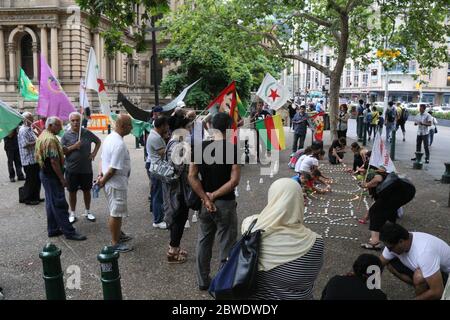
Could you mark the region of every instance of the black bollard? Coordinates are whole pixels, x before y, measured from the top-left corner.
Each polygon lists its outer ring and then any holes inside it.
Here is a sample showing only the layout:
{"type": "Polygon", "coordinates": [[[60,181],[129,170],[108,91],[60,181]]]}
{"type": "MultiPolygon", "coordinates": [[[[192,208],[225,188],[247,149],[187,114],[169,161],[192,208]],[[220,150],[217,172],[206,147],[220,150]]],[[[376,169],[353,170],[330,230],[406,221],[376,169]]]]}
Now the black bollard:
{"type": "Polygon", "coordinates": [[[244,147],[245,157],[245,162],[247,165],[250,161],[249,156],[249,147],[248,138],[247,140],[246,138],[244,147]]]}
{"type": "Polygon", "coordinates": [[[364,116],[358,116],[358,124],[359,122],[358,129],[359,127],[358,132],[358,142],[362,142],[363,140],[363,122],[364,116]]]}
{"type": "Polygon", "coordinates": [[[441,182],[445,184],[450,184],[450,162],[448,162],[444,163],[444,164],[446,168],[446,170],[444,174],[441,179],[441,182]]]}
{"type": "Polygon", "coordinates": [[[98,261],[100,262],[101,272],[101,278],[103,293],[104,300],[122,300],[122,294],[121,289],[120,276],[118,264],[119,253],[114,251],[111,246],[105,246],[97,257],[98,261]]]}
{"type": "Polygon", "coordinates": [[[47,300],[66,300],[65,290],[63,277],[63,273],[60,260],[61,250],[51,243],[48,243],[43,249],[39,256],[42,261],[43,265],[43,275],[45,286],[47,300]]]}
{"type": "Polygon", "coordinates": [[[391,139],[390,152],[390,156],[393,162],[395,159],[395,154],[396,138],[396,130],[393,130],[391,134],[391,139]]]}
{"type": "Polygon", "coordinates": [[[367,123],[363,122],[363,140],[362,142],[363,146],[366,146],[367,142],[367,123]]]}
{"type": "Polygon", "coordinates": [[[423,168],[423,164],[421,160],[422,156],[423,158],[424,153],[420,152],[415,152],[416,156],[416,160],[413,164],[413,169],[421,170],[423,168]]]}
{"type": "Polygon", "coordinates": [[[111,126],[109,123],[107,127],[108,128],[107,131],[109,135],[111,132],[111,126]]]}

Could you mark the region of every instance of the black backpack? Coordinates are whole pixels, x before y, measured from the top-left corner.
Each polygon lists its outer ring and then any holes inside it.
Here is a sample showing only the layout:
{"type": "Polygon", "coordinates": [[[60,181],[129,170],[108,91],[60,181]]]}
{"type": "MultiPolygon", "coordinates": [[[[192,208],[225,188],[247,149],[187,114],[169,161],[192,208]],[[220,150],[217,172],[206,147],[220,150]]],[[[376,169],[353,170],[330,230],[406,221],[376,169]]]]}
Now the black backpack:
{"type": "Polygon", "coordinates": [[[404,108],[403,107],[402,112],[401,118],[403,121],[407,121],[409,117],[409,113],[408,109],[404,108]]]}
{"type": "Polygon", "coordinates": [[[386,121],[389,122],[393,122],[395,121],[395,117],[394,112],[392,108],[388,108],[386,112],[386,121]]]}

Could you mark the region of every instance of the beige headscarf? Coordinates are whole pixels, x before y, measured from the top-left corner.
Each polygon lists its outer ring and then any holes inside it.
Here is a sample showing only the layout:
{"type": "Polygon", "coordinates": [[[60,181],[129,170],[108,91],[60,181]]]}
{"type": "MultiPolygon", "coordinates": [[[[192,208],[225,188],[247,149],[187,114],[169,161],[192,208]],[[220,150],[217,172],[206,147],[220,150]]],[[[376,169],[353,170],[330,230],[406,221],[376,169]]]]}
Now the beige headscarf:
{"type": "Polygon", "coordinates": [[[248,217],[243,221],[241,230],[243,234],[246,230],[247,231],[252,221],[257,218],[258,220],[252,230],[261,229],[266,231],[262,233],[258,271],[267,271],[280,265],[297,259],[306,254],[314,244],[318,235],[303,225],[304,206],[303,193],[299,184],[291,178],[282,178],[274,182],[269,189],[268,194],[268,203],[261,213],[248,217]]]}

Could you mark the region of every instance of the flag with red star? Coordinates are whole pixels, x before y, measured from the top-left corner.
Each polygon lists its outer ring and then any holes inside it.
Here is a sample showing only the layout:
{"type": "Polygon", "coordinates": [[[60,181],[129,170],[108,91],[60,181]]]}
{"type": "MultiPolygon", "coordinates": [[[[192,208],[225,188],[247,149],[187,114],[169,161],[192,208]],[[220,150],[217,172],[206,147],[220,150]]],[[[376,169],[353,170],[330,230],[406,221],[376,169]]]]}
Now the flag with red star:
{"type": "Polygon", "coordinates": [[[271,107],[269,108],[276,110],[282,107],[287,101],[289,97],[289,92],[286,87],[282,85],[271,75],[267,73],[256,95],[258,96],[266,103],[271,107]]]}

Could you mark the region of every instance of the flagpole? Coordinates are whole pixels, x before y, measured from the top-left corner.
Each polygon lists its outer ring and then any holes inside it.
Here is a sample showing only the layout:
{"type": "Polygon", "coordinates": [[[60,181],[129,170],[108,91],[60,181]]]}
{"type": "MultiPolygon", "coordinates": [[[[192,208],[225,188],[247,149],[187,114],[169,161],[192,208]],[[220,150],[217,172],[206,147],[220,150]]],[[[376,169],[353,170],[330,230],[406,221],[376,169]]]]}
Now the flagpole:
{"type": "MultiPolygon", "coordinates": [[[[85,99],[85,96],[87,100],[86,84],[87,82],[87,75],[89,74],[90,62],[89,64],[91,57],[91,51],[92,47],[90,47],[90,49],[87,64],[87,69],[85,73],[84,86],[85,86],[84,90],[83,99],[83,103],[85,99]]],[[[81,118],[80,120],[80,127],[78,140],[80,141],[81,139],[81,118]]],[[[82,103],[82,107],[84,110],[84,106],[82,103]]]]}

